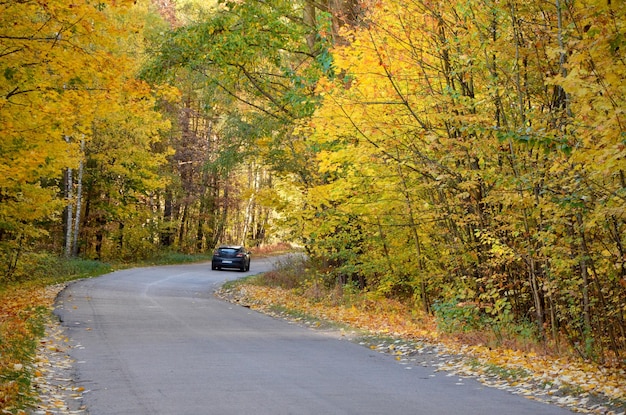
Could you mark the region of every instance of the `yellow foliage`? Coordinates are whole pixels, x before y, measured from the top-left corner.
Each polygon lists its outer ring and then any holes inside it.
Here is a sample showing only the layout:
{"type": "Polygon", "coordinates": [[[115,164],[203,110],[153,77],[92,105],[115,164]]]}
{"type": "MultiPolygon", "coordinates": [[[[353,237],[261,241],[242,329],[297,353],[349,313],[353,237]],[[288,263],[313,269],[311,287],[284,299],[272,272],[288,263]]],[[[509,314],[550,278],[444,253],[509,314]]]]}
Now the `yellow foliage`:
{"type": "Polygon", "coordinates": [[[492,308],[490,314],[499,321],[523,320],[534,314],[537,331],[557,337],[564,321],[574,344],[594,345],[580,353],[623,353],[626,343],[622,335],[626,293],[623,240],[626,233],[626,206],[624,195],[626,171],[626,66],[626,2],[581,1],[547,9],[537,2],[446,2],[433,9],[428,3],[389,0],[370,8],[364,25],[343,33],[348,42],[332,49],[337,77],[317,84],[322,101],[306,130],[312,143],[318,146],[319,186],[308,192],[308,223],[303,226],[305,238],[332,222],[332,231],[319,241],[319,254],[335,255],[325,242],[332,237],[338,239],[332,248],[341,252],[343,241],[337,231],[357,223],[368,232],[367,256],[351,264],[354,278],[365,276],[375,282],[370,289],[389,295],[400,286],[409,288],[426,303],[473,291],[477,301],[484,290],[495,304],[508,304],[515,295],[516,309],[492,308]],[[396,269],[380,259],[388,256],[405,265],[396,269]]]}
{"type": "MultiPolygon", "coordinates": [[[[144,146],[158,140],[158,130],[168,128],[155,111],[155,101],[150,86],[134,78],[140,62],[140,33],[142,21],[139,17],[144,11],[144,4],[133,1],[102,1],[97,3],[56,0],[43,2],[27,0],[6,2],[0,6],[2,36],[0,40],[0,49],[4,51],[0,59],[0,124],[3,138],[0,142],[0,226],[6,233],[3,240],[17,239],[24,235],[33,236],[40,232],[38,222],[56,220],[61,209],[67,202],[59,199],[59,184],[64,168],[76,169],[84,156],[81,150],[81,142],[86,140],[88,151],[96,127],[101,128],[103,120],[109,119],[111,128],[127,129],[136,137],[144,137],[144,146]]],[[[162,98],[174,99],[177,93],[171,88],[163,87],[157,92],[162,98]]],[[[153,176],[145,180],[156,187],[161,179],[153,176]]],[[[163,161],[158,157],[150,157],[149,162],[153,164],[163,161]]],[[[137,156],[135,151],[125,151],[126,158],[137,156]]]]}

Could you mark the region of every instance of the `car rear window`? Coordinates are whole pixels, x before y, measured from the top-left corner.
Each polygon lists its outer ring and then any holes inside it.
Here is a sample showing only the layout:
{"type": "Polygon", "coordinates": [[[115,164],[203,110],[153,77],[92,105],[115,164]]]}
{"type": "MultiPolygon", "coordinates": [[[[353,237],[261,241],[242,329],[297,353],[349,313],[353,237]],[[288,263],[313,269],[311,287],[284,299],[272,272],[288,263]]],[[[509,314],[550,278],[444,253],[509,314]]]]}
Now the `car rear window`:
{"type": "Polygon", "coordinates": [[[238,250],[237,249],[229,248],[222,248],[224,249],[219,249],[220,254],[233,254],[237,253],[238,250]]]}

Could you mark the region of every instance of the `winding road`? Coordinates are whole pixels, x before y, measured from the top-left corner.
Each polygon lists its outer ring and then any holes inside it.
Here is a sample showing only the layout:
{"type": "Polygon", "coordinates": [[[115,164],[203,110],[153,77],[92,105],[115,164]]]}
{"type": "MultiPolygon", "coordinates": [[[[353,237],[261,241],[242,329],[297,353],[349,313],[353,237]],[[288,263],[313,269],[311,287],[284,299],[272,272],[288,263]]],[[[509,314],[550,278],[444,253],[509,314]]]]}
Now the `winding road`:
{"type": "Polygon", "coordinates": [[[234,414],[269,415],[292,414],[376,414],[551,415],[572,414],[568,410],[526,399],[501,390],[485,387],[477,381],[450,376],[426,367],[406,368],[393,358],[329,334],[297,326],[218,299],[213,293],[224,281],[272,269],[272,259],[253,259],[251,271],[244,273],[233,271],[211,271],[210,263],[140,268],[114,272],[97,278],[82,280],[69,285],[58,297],[56,311],[70,340],[76,384],[84,388],[83,401],[90,415],[173,415],[234,414]]]}

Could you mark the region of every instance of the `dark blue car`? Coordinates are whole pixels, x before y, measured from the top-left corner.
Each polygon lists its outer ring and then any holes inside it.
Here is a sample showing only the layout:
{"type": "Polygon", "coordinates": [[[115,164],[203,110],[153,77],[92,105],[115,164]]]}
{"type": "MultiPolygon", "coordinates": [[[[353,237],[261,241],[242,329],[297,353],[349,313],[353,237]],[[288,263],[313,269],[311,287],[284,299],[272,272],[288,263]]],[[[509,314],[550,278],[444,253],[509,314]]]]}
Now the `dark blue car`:
{"type": "Polygon", "coordinates": [[[241,271],[248,271],[250,268],[250,252],[245,247],[238,245],[224,245],[218,247],[214,252],[212,260],[212,270],[218,270],[224,268],[231,268],[238,269],[241,271]]]}

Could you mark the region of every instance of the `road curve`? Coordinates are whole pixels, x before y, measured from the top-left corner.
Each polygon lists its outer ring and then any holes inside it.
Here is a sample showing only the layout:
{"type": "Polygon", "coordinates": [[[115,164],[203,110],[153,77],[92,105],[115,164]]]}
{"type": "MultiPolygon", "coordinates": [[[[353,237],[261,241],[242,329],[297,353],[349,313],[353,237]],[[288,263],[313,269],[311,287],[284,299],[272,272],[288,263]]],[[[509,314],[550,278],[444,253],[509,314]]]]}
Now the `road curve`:
{"type": "Polygon", "coordinates": [[[89,415],[152,415],[251,414],[255,415],[306,414],[376,414],[551,415],[572,414],[568,410],[526,399],[501,390],[485,387],[476,381],[434,372],[432,368],[416,367],[409,371],[392,357],[320,332],[303,328],[217,299],[213,294],[216,288],[226,280],[268,270],[273,266],[270,259],[253,259],[251,272],[212,271],[209,264],[198,264],[140,268],[125,270],[73,283],[60,294],[55,312],[60,318],[70,340],[76,384],[85,389],[83,399],[89,415]]]}

